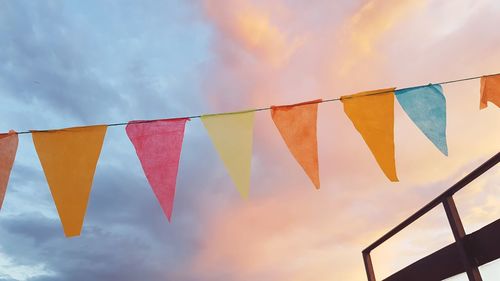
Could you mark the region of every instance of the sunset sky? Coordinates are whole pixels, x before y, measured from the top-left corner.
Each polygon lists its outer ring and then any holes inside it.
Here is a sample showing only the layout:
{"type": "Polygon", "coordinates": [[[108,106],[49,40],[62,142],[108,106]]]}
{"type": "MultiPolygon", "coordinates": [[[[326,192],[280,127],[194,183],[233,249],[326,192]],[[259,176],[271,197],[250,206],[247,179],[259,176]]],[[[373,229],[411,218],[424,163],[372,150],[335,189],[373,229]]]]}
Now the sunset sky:
{"type": "MultiPolygon", "coordinates": [[[[267,110],[256,112],[250,198],[242,200],[199,119],[187,123],[179,170],[172,222],[168,223],[144,175],[135,151],[122,127],[109,127],[98,164],[81,237],[66,239],[30,135],[20,135],[18,151],[0,217],[0,281],[91,280],[288,281],[366,280],[361,251],[367,246],[500,150],[500,113],[495,104],[479,111],[479,80],[443,85],[447,103],[447,136],[449,157],[442,156],[395,102],[395,140],[398,183],[391,183],[382,173],[365,143],[344,113],[340,102],[320,103],[318,114],[318,137],[321,189],[317,191],[286,147],[267,110]]],[[[335,97],[374,89],[415,86],[500,72],[500,2],[495,0],[423,1],[240,0],[138,1],[56,1],[0,0],[0,131],[56,128],[233,111],[335,97]]],[[[376,276],[380,279],[454,241],[443,208],[437,208],[372,253],[376,276]]],[[[454,197],[466,230],[470,233],[500,217],[500,169],[496,166],[454,197]]],[[[500,261],[479,268],[485,281],[500,276],[500,261]]],[[[468,280],[463,275],[452,280],[468,280]]]]}

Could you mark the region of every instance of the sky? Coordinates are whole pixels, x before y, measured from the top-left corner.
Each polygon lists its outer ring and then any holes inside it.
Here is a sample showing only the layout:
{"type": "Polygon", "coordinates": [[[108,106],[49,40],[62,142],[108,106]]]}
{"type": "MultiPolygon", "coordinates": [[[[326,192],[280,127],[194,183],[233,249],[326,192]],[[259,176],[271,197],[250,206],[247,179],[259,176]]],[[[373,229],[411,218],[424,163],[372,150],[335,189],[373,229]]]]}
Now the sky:
{"type": "MultiPolygon", "coordinates": [[[[286,148],[267,111],[256,112],[250,198],[242,200],[198,119],[188,122],[182,151],[172,220],[169,224],[150,188],[123,127],[109,127],[97,167],[81,237],[66,239],[30,136],[20,134],[18,151],[0,217],[0,281],[91,280],[235,280],[289,281],[366,280],[360,251],[500,150],[500,114],[494,105],[479,111],[479,80],[443,85],[447,103],[447,132],[449,157],[443,156],[395,103],[395,138],[398,184],[387,181],[365,144],[345,115],[339,102],[319,104],[318,136],[321,189],[317,191],[286,148]]],[[[499,2],[494,0],[424,1],[374,1],[233,0],[165,1],[0,1],[0,131],[56,128],[231,111],[324,98],[389,87],[406,87],[500,72],[499,2]]],[[[442,208],[438,207],[372,253],[376,276],[380,279],[454,241],[442,208]]],[[[476,230],[500,217],[500,170],[496,166],[454,197],[467,233],[476,230]]],[[[499,261],[480,268],[484,280],[493,280],[500,275],[499,261]]],[[[451,280],[466,280],[463,274],[451,280]]]]}

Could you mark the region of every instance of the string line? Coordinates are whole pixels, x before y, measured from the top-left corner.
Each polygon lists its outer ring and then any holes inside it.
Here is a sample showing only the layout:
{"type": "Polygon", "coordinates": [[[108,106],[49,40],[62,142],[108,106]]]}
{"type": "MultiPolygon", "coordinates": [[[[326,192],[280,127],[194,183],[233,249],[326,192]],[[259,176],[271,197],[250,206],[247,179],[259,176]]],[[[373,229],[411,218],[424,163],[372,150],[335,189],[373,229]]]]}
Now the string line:
{"type": "MultiPolygon", "coordinates": [[[[472,77],[463,78],[459,79],[446,81],[438,83],[430,83],[425,85],[421,85],[397,89],[398,90],[404,90],[432,85],[440,85],[456,83],[473,80],[479,79],[485,77],[500,75],[500,72],[495,74],[491,74],[472,77]]],[[[176,117],[135,121],[134,122],[135,124],[140,123],[146,123],[153,122],[161,120],[178,119],[184,118],[193,119],[201,118],[203,115],[192,115],[194,116],[176,117]]],[[[235,114],[243,112],[255,112],[271,110],[270,106],[266,107],[258,108],[253,109],[233,112],[225,112],[210,114],[205,115],[216,115],[231,114],[235,114]]],[[[308,103],[295,105],[296,106],[302,106],[314,103],[318,104],[332,102],[341,100],[341,96],[336,98],[326,99],[308,103]]],[[[123,126],[127,125],[130,122],[120,122],[116,123],[100,124],[108,127],[123,126]]],[[[358,97],[361,97],[384,94],[393,92],[395,90],[388,90],[386,91],[377,92],[361,96],[358,97]]],[[[16,132],[18,135],[23,134],[30,134],[33,132],[28,130],[29,131],[24,131],[16,132]]],[[[46,130],[35,130],[38,131],[54,131],[59,129],[48,129],[46,130]]],[[[358,98],[355,96],[348,96],[343,99],[352,98],[358,98]]]]}

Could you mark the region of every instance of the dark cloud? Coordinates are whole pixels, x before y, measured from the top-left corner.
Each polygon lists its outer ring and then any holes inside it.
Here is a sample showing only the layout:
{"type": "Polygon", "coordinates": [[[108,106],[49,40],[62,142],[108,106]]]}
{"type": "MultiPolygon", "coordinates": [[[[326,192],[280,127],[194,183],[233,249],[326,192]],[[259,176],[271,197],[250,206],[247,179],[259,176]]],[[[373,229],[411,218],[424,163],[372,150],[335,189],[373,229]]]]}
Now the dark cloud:
{"type": "MultiPolygon", "coordinates": [[[[195,253],[203,233],[198,229],[203,227],[203,217],[192,193],[187,187],[195,188],[203,185],[200,178],[179,178],[179,188],[173,222],[169,225],[145,179],[128,170],[105,165],[100,165],[97,171],[82,235],[78,237],[69,239],[65,238],[59,220],[39,213],[24,213],[15,216],[3,217],[0,221],[0,250],[17,265],[34,266],[41,264],[55,275],[37,277],[30,280],[162,280],[171,275],[176,276],[176,280],[186,280],[188,272],[184,272],[184,268],[195,253]]],[[[124,155],[122,160],[133,160],[124,155]]],[[[131,169],[139,169],[134,164],[131,169]]],[[[39,185],[46,184],[40,180],[39,185]]]]}
{"type": "MultiPolygon", "coordinates": [[[[197,21],[190,2],[178,1],[137,3],[133,1],[102,1],[79,3],[43,1],[0,1],[0,94],[4,101],[1,108],[2,127],[43,129],[52,127],[172,116],[204,110],[199,95],[197,67],[209,57],[205,51],[210,32],[197,21]]],[[[31,144],[30,136],[21,136],[18,154],[6,199],[7,203],[0,214],[0,253],[6,256],[13,266],[41,267],[50,274],[36,275],[28,280],[189,280],[185,267],[199,243],[204,215],[200,211],[199,198],[191,195],[207,193],[203,178],[211,178],[212,168],[200,163],[196,156],[183,152],[181,166],[203,170],[198,177],[191,177],[187,172],[180,172],[173,221],[169,224],[145,179],[135,153],[121,127],[109,129],[96,173],[82,236],[70,239],[65,238],[38,160],[31,144]],[[42,205],[44,210],[32,211],[42,205]]],[[[185,146],[198,152],[207,146],[187,129],[185,146]]],[[[2,271],[0,266],[0,281],[12,280],[11,273],[2,271]]]]}
{"type": "Polygon", "coordinates": [[[0,12],[0,46],[2,50],[0,57],[0,91],[4,98],[10,98],[25,106],[31,105],[40,110],[30,113],[39,116],[41,120],[33,120],[32,126],[42,126],[52,115],[62,127],[72,123],[107,122],[122,118],[145,118],[170,116],[184,112],[186,103],[196,104],[197,98],[196,67],[207,55],[199,50],[204,47],[209,32],[198,26],[195,21],[182,25],[178,23],[173,25],[166,19],[175,20],[189,19],[185,4],[151,4],[138,6],[132,2],[96,2],[92,5],[36,1],[2,1],[0,12]],[[181,28],[197,33],[197,37],[187,37],[181,28]],[[102,14],[101,9],[110,11],[107,15],[102,14]]]}
{"type": "Polygon", "coordinates": [[[0,34],[2,45],[2,59],[1,75],[4,95],[10,95],[24,103],[40,104],[50,111],[57,111],[71,118],[75,118],[80,121],[87,121],[88,117],[96,114],[107,109],[107,105],[112,104],[120,105],[120,99],[113,92],[111,88],[92,72],[92,68],[98,66],[97,62],[93,63],[86,58],[85,51],[79,42],[89,39],[86,31],[72,25],[71,21],[65,16],[61,7],[57,5],[47,5],[43,2],[29,3],[21,1],[17,2],[4,2],[5,7],[0,18],[4,30],[0,34]],[[92,108],[92,114],[88,114],[88,108],[92,108]]]}

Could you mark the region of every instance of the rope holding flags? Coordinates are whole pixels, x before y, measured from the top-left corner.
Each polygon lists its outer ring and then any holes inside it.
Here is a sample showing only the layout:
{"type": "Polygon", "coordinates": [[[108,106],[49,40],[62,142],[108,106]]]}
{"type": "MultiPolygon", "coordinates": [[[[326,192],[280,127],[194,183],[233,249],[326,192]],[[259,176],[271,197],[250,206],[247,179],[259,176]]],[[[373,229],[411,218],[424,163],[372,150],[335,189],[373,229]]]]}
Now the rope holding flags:
{"type": "Polygon", "coordinates": [[[346,115],[364,140],[382,171],[390,181],[397,182],[394,136],[394,97],[414,124],[444,155],[448,155],[446,132],[446,99],[441,85],[476,79],[480,79],[480,109],[486,108],[489,102],[500,107],[500,74],[485,75],[402,89],[390,88],[359,93],[326,100],[316,100],[289,105],[280,105],[243,111],[154,120],[139,120],[119,123],[52,130],[14,131],[0,135],[0,210],[3,202],[17,150],[19,134],[32,134],[32,139],[60,218],[64,232],[67,237],[79,236],[81,232],[97,164],[108,126],[126,126],[125,131],[133,145],[145,175],[167,219],[171,221],[176,189],[177,176],[187,120],[197,118],[201,120],[232,181],[243,198],[248,197],[250,190],[251,167],[253,143],[254,118],[257,111],[270,110],[272,120],[292,155],[316,188],[320,188],[317,140],[317,117],[318,105],[326,102],[341,101],[346,115]]]}

